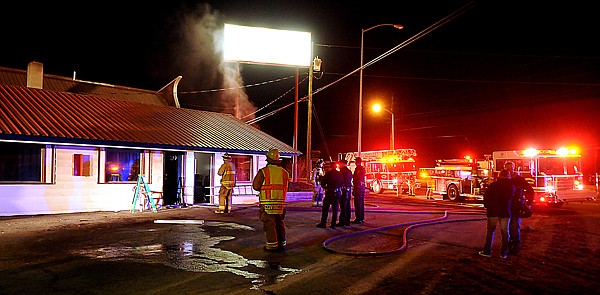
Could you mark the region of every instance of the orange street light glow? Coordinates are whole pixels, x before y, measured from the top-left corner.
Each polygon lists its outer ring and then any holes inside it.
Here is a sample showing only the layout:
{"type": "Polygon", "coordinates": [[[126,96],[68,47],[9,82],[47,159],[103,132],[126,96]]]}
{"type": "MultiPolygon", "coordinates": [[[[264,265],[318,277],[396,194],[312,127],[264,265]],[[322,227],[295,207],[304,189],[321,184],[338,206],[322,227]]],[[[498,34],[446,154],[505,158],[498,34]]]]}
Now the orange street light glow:
{"type": "Polygon", "coordinates": [[[377,104],[374,104],[372,109],[373,109],[374,112],[380,112],[382,108],[380,104],[379,103],[375,103],[377,104]]]}

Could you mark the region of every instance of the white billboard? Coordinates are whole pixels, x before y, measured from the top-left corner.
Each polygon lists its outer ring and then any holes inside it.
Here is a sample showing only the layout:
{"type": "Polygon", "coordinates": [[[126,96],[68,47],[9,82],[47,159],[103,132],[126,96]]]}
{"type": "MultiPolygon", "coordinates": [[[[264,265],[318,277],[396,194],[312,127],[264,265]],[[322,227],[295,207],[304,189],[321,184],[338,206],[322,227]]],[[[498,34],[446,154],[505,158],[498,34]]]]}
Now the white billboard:
{"type": "Polygon", "coordinates": [[[308,67],[311,63],[311,34],[307,32],[280,30],[266,28],[242,26],[229,24],[225,24],[224,29],[224,60],[234,62],[253,63],[308,67]]]}

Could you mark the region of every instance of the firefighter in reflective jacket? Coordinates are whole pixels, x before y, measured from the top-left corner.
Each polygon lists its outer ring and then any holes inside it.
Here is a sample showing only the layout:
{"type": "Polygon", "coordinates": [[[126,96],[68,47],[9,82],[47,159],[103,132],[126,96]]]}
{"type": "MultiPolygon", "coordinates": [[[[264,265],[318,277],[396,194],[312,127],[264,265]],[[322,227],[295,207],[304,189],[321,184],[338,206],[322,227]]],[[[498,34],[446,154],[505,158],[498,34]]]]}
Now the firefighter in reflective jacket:
{"type": "Polygon", "coordinates": [[[231,156],[227,153],[223,154],[223,159],[224,163],[220,167],[218,171],[218,175],[221,176],[221,186],[219,192],[219,208],[214,213],[230,213],[231,211],[232,193],[235,186],[236,176],[236,169],[235,165],[231,161],[231,156]]]}
{"type": "Polygon", "coordinates": [[[321,185],[321,182],[324,175],[324,171],[323,167],[324,163],[323,159],[319,159],[316,163],[316,167],[312,170],[311,177],[311,181],[313,185],[313,195],[312,200],[313,206],[321,206],[323,201],[324,191],[321,185]]]}
{"type": "Polygon", "coordinates": [[[285,250],[286,242],[286,231],[284,222],[285,210],[285,201],[288,188],[289,175],[287,171],[279,165],[281,163],[279,150],[275,149],[270,149],[266,155],[267,163],[266,167],[260,169],[254,178],[252,186],[255,190],[259,191],[259,218],[263,223],[263,229],[265,233],[266,243],[264,250],[268,252],[279,252],[285,250]]]}

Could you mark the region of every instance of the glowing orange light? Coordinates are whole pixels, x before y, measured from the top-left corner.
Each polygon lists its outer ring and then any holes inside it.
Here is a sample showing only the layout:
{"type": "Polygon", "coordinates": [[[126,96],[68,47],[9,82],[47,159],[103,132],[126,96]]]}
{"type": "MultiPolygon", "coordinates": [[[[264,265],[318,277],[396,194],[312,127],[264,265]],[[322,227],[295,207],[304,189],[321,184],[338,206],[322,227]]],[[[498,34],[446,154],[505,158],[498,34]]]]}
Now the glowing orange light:
{"type": "Polygon", "coordinates": [[[374,112],[380,112],[382,108],[380,104],[376,103],[377,104],[374,104],[372,108],[374,112]]]}
{"type": "Polygon", "coordinates": [[[114,165],[110,167],[110,170],[114,172],[118,171],[119,170],[119,166],[118,165],[114,165]]]}

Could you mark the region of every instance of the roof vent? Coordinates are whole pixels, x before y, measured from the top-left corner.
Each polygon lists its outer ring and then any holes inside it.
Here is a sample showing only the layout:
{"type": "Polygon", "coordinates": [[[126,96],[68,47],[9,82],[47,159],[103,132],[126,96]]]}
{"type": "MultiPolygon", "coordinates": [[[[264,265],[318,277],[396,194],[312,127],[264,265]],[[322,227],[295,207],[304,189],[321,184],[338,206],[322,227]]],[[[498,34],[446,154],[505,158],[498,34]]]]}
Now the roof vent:
{"type": "Polygon", "coordinates": [[[28,64],[27,71],[27,87],[32,88],[43,89],[43,64],[38,62],[33,61],[28,64]]]}

